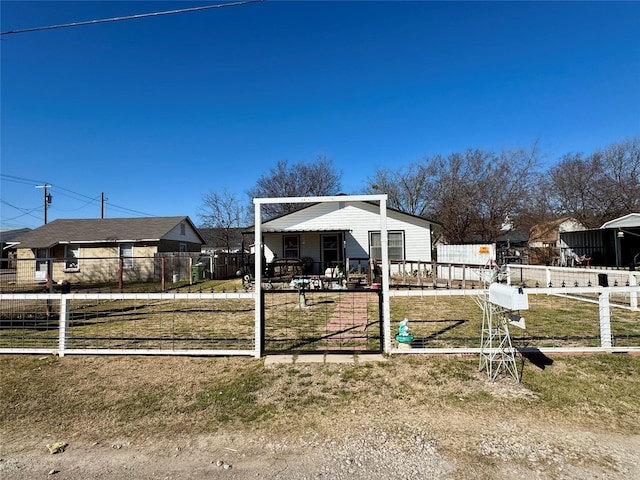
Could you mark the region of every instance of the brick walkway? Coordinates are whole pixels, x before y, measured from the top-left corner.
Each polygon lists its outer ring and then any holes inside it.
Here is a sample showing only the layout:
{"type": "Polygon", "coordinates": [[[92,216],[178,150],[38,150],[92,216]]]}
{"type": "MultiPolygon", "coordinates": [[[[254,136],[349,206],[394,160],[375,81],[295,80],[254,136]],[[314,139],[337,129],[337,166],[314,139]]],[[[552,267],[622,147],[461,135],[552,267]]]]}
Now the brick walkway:
{"type": "Polygon", "coordinates": [[[366,331],[368,322],[368,306],[370,295],[359,293],[346,293],[341,298],[334,312],[332,317],[327,320],[326,331],[327,333],[323,339],[323,345],[324,349],[330,350],[367,351],[367,340],[368,336],[366,331]]]}

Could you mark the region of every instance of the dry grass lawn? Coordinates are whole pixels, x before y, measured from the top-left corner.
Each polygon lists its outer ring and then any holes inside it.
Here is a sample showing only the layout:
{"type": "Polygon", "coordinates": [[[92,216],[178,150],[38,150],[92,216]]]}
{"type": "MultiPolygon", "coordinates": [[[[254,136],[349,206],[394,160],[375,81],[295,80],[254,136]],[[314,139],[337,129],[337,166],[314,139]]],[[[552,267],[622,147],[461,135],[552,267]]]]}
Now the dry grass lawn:
{"type": "MultiPolygon", "coordinates": [[[[107,445],[125,441],[157,447],[199,437],[233,434],[243,438],[266,438],[292,442],[314,433],[314,438],[342,438],[370,428],[394,432],[419,428],[456,467],[449,478],[468,478],[472,470],[475,478],[505,478],[500,453],[486,453],[488,437],[494,446],[505,435],[519,432],[533,442],[545,442],[562,452],[570,469],[573,462],[600,471],[617,473],[622,467],[604,454],[587,459],[580,449],[579,435],[605,435],[621,451],[633,450],[640,435],[640,356],[613,355],[559,356],[548,361],[544,369],[524,361],[521,385],[509,377],[502,377],[495,383],[489,383],[483,373],[478,373],[476,357],[397,356],[382,362],[343,364],[311,364],[299,363],[265,366],[263,360],[246,358],[104,357],[0,356],[0,459],[56,440],[72,444],[98,442],[107,445]]],[[[562,478],[562,468],[553,464],[542,478],[562,478]]],[[[526,472],[528,459],[508,457],[526,472]]]]}

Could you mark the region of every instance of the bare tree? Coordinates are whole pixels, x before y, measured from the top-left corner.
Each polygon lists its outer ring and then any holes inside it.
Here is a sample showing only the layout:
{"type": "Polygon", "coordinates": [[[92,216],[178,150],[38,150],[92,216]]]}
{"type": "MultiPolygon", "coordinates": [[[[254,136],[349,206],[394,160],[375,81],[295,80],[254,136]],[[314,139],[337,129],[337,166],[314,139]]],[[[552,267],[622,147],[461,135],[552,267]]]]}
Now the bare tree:
{"type": "Polygon", "coordinates": [[[560,214],[572,216],[589,228],[597,228],[607,221],[629,213],[636,212],[640,209],[640,138],[633,138],[619,143],[615,143],[586,157],[581,154],[567,154],[549,170],[549,194],[555,203],[560,214]]]}
{"type": "Polygon", "coordinates": [[[594,156],[594,162],[598,163],[602,174],[597,183],[600,191],[600,195],[609,199],[610,211],[611,218],[607,218],[605,221],[630,213],[640,211],[640,136],[617,143],[612,144],[598,152],[594,156]]]}
{"type": "Polygon", "coordinates": [[[404,212],[419,216],[425,216],[431,207],[432,198],[430,194],[435,187],[434,173],[425,162],[415,162],[397,171],[391,171],[387,169],[377,169],[372,177],[367,178],[368,185],[364,190],[367,194],[384,193],[388,195],[388,203],[390,207],[404,212]]]}
{"type": "Polygon", "coordinates": [[[368,191],[388,193],[390,206],[405,212],[435,219],[442,224],[442,235],[451,243],[461,243],[477,241],[494,241],[502,232],[502,228],[506,220],[515,214],[526,201],[528,192],[533,184],[534,172],[538,162],[538,150],[535,144],[529,149],[506,150],[496,153],[479,150],[468,150],[462,153],[454,153],[446,157],[438,155],[425,158],[398,171],[378,170],[369,181],[368,191]]]}
{"type": "Polygon", "coordinates": [[[238,229],[247,222],[246,211],[243,204],[237,199],[235,195],[225,189],[220,192],[210,192],[203,196],[203,202],[202,213],[198,215],[201,219],[201,227],[210,228],[214,230],[214,243],[218,246],[223,246],[229,251],[239,238],[238,229]]]}
{"type": "Polygon", "coordinates": [[[522,194],[526,200],[518,205],[511,218],[514,229],[529,232],[534,226],[549,222],[557,218],[562,214],[557,203],[549,194],[550,189],[550,179],[546,172],[539,172],[533,176],[532,183],[522,194]]]}
{"type": "MultiPolygon", "coordinates": [[[[267,174],[263,174],[258,180],[255,187],[248,192],[250,198],[289,197],[299,197],[333,195],[339,193],[342,173],[335,168],[332,160],[324,156],[320,156],[312,163],[298,163],[290,164],[285,160],[279,161],[267,174]]],[[[290,213],[300,208],[300,204],[265,204],[262,209],[266,218],[271,218],[284,214],[290,213]]]]}

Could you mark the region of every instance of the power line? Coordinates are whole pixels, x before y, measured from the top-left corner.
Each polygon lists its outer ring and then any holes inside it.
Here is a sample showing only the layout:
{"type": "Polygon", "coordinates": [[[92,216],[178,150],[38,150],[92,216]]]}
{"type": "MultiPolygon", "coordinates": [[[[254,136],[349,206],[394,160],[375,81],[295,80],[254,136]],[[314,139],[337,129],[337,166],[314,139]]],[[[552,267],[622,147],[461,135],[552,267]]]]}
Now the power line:
{"type": "MultiPolygon", "coordinates": [[[[95,204],[98,203],[99,199],[97,198],[93,198],[88,200],[87,200],[79,207],[71,209],[57,209],[58,211],[67,212],[71,212],[78,211],[86,207],[91,204],[95,204]]],[[[62,193],[59,193],[59,195],[65,196],[74,200],[83,201],[78,199],[78,198],[71,195],[66,195],[62,193]]]]}
{"type": "MultiPolygon", "coordinates": [[[[58,194],[75,200],[86,201],[85,204],[77,209],[78,210],[93,202],[97,203],[98,199],[60,186],[56,184],[50,184],[49,186],[57,191],[59,190],[73,194],[74,196],[59,192],[58,194]]],[[[0,174],[3,179],[17,183],[30,185],[47,183],[40,180],[29,179],[27,178],[4,174],[0,174]]],[[[108,202],[108,206],[111,208],[125,213],[134,214],[145,217],[154,217],[158,216],[114,204],[108,202]]],[[[2,202],[11,207],[24,212],[26,210],[14,206],[2,200],[2,202]]],[[[73,210],[65,210],[68,211],[75,211],[73,210]]]]}
{"type": "Polygon", "coordinates": [[[120,206],[116,205],[112,203],[107,203],[107,204],[110,208],[114,208],[121,211],[130,213],[134,213],[140,216],[152,217],[156,217],[158,215],[153,215],[135,210],[120,206]]]}
{"type": "Polygon", "coordinates": [[[236,2],[179,9],[147,13],[93,20],[46,26],[21,29],[0,32],[0,36],[6,35],[64,28],[103,23],[137,19],[148,17],[157,16],[168,15],[191,12],[217,8],[237,6],[264,1],[262,0],[245,0],[236,2]]]}
{"type": "Polygon", "coordinates": [[[15,217],[9,218],[2,221],[6,222],[11,221],[28,215],[34,218],[40,218],[35,215],[31,212],[39,211],[41,207],[37,207],[28,209],[18,207],[4,200],[0,199],[0,203],[19,211],[23,213],[15,217]]]}
{"type": "Polygon", "coordinates": [[[10,181],[12,181],[16,183],[21,183],[30,185],[35,184],[40,184],[47,183],[41,180],[29,179],[27,178],[4,174],[0,174],[0,177],[4,178],[10,181]]]}

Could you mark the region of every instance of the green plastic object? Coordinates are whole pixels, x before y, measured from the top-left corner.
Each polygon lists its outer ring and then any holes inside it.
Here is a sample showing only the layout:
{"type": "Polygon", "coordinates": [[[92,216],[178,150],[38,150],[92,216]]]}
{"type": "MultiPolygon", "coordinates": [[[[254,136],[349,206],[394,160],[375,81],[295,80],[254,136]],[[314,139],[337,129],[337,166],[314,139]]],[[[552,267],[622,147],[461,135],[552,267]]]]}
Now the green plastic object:
{"type": "Polygon", "coordinates": [[[204,280],[204,272],[205,268],[204,265],[197,264],[192,266],[192,278],[193,282],[198,282],[204,280]]]}
{"type": "Polygon", "coordinates": [[[398,342],[405,343],[409,343],[413,341],[414,337],[409,331],[408,323],[408,319],[404,317],[404,320],[400,322],[398,329],[398,333],[395,338],[398,342]]]}
{"type": "Polygon", "coordinates": [[[400,335],[396,335],[395,338],[398,342],[404,343],[408,343],[412,342],[414,338],[413,335],[409,334],[409,335],[402,336],[400,335]]]}

